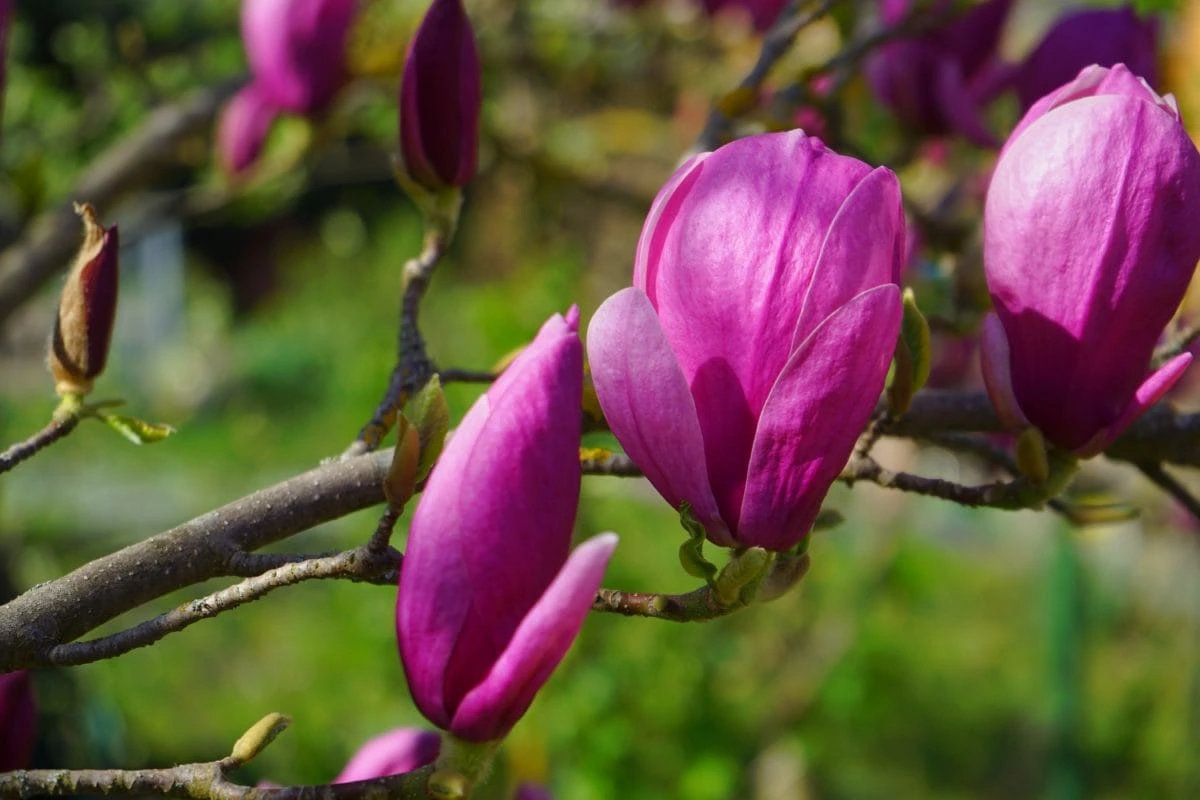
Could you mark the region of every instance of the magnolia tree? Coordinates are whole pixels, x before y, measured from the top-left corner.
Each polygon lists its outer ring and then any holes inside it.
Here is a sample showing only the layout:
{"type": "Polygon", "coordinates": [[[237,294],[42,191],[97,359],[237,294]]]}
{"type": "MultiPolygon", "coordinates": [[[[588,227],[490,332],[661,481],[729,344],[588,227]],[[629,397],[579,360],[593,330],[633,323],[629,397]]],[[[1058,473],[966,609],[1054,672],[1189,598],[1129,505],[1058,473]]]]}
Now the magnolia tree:
{"type": "MultiPolygon", "coordinates": [[[[213,798],[367,797],[464,798],[487,792],[490,764],[592,614],[650,618],[666,625],[773,612],[765,604],[793,590],[809,572],[812,535],[839,522],[825,497],[835,483],[870,483],[970,507],[1040,509],[1081,526],[1137,513],[1129,504],[1087,506],[1062,495],[1077,474],[1102,458],[1140,470],[1196,517],[1200,506],[1173,470],[1200,465],[1200,416],[1177,412],[1162,399],[1186,376],[1197,329],[1177,314],[1200,254],[1200,157],[1156,71],[1157,22],[1125,7],[1064,15],[1021,62],[997,50],[1014,0],[981,2],[704,2],[712,26],[740,25],[760,38],[758,59],[739,86],[717,99],[694,145],[648,206],[628,285],[602,302],[583,331],[579,306],[549,310],[537,336],[495,374],[438,367],[417,317],[432,276],[457,232],[464,195],[476,175],[485,91],[469,2],[433,0],[408,44],[399,83],[395,178],[423,215],[425,247],[404,266],[395,367],[382,400],[349,447],[317,467],[29,588],[0,608],[0,798],[83,793],[213,798]],[[238,773],[290,723],[287,716],[269,713],[216,758],[152,769],[28,769],[39,717],[29,671],[113,659],[293,584],[322,577],[397,586],[394,638],[413,704],[429,727],[381,732],[326,786],[245,785],[238,773]],[[973,236],[937,244],[948,228],[935,212],[909,201],[893,167],[946,157],[948,146],[978,148],[977,166],[942,199],[982,198],[982,266],[991,305],[952,331],[926,321],[915,264],[934,248],[970,262],[973,236]],[[679,561],[697,588],[682,595],[607,588],[605,567],[623,557],[617,533],[593,531],[572,547],[582,476],[611,481],[644,477],[681,522],[679,561]],[[930,443],[979,459],[995,478],[969,485],[890,468],[875,455],[885,437],[930,443]],[[353,549],[322,555],[257,551],[329,520],[380,506],[376,531],[353,549]],[[867,163],[851,124],[858,81],[891,116],[905,144],[889,163],[867,163]],[[800,72],[781,70],[799,36],[836,14],[845,38],[831,59],[800,72]],[[160,615],[97,636],[96,629],[167,594],[221,576],[240,580],[160,615]],[[441,385],[467,379],[491,384],[460,419],[452,419],[441,385]],[[392,540],[404,507],[415,506],[401,552],[392,540]],[[597,430],[609,430],[620,449],[580,445],[597,430]],[[983,391],[966,358],[977,342],[983,391]]],[[[352,0],[243,0],[242,36],[251,76],[222,107],[214,134],[219,162],[234,177],[255,171],[278,116],[322,114],[352,82],[345,49],[358,9],[352,0]]],[[[60,401],[46,428],[0,453],[0,471],[12,471],[93,418],[138,442],[170,441],[171,427],[123,415],[88,397],[105,367],[117,309],[118,230],[105,222],[115,191],[75,197],[84,234],[50,325],[49,366],[60,401]]],[[[34,230],[16,245],[49,255],[5,262],[2,311],[16,308],[61,267],[61,250],[79,242],[60,214],[51,236],[34,230]]],[[[603,14],[682,14],[684,3],[625,2],[603,14]]],[[[543,787],[522,784],[516,797],[547,797],[543,787]]],[[[173,133],[159,124],[139,150],[173,133]]]]}

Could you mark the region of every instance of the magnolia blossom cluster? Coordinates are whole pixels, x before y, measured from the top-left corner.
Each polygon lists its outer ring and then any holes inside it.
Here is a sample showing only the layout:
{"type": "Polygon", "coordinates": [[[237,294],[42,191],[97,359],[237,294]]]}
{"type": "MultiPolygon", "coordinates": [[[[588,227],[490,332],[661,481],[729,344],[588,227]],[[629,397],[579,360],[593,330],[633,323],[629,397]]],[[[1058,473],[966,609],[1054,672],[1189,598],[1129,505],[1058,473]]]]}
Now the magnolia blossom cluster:
{"type": "Polygon", "coordinates": [[[940,0],[920,6],[912,0],[877,0],[881,25],[896,26],[916,13],[950,15],[950,20],[915,36],[897,38],[876,50],[864,65],[869,83],[880,101],[892,111],[903,126],[916,136],[960,135],[977,145],[993,147],[999,144],[985,117],[989,104],[1007,90],[1015,91],[1023,110],[1028,110],[1039,98],[1074,78],[1081,68],[1094,64],[1107,67],[1121,62],[1153,85],[1157,82],[1157,22],[1152,18],[1141,19],[1132,8],[1090,9],[1068,13],[1059,18],[1029,55],[1018,64],[1009,63],[1000,55],[999,47],[1007,22],[1017,4],[1014,0],[986,0],[953,17],[953,0],[940,0]]]}
{"type": "MultiPolygon", "coordinates": [[[[825,497],[881,399],[904,316],[899,281],[910,243],[896,174],[832,151],[816,138],[796,130],[746,137],[686,161],[652,203],[637,248],[631,285],[604,301],[591,321],[586,348],[597,398],[613,434],[665,501],[698,522],[713,545],[785,553],[804,543],[825,497]]],[[[1089,12],[1062,20],[1021,68],[1001,68],[994,49],[1012,0],[987,0],[945,28],[886,45],[867,68],[876,91],[915,129],[993,142],[980,111],[999,85],[1016,85],[1022,99],[1073,59],[1126,60],[1135,66],[1076,68],[1029,107],[1001,150],[985,205],[983,261],[995,312],[983,323],[983,374],[999,418],[1015,432],[1035,427],[1053,446],[1082,457],[1100,452],[1178,380],[1191,358],[1186,353],[1151,371],[1152,351],[1183,295],[1200,254],[1200,156],[1182,126],[1172,98],[1159,96],[1143,78],[1153,69],[1153,30],[1126,10],[1089,12]]],[[[618,539],[604,532],[571,549],[579,493],[584,357],[577,308],[555,315],[463,418],[430,475],[412,520],[398,590],[395,622],[399,651],[415,706],[454,742],[489,743],[502,739],[524,714],[581,629],[618,539]]],[[[480,101],[479,58],[462,0],[434,0],[409,47],[400,90],[400,152],[408,179],[432,192],[462,185],[475,173],[480,101]]],[[[437,760],[445,739],[405,729],[373,740],[338,778],[345,781],[408,771],[437,760]]],[[[291,38],[284,48],[252,23],[286,0],[247,2],[247,46],[265,47],[253,60],[257,85],[295,87],[312,67],[285,58],[314,26],[295,23],[270,33],[291,38]]],[[[311,0],[330,17],[330,37],[344,39],[344,18],[334,0],[311,0]]],[[[288,108],[309,108],[337,83],[322,78],[288,108]]],[[[894,22],[910,11],[909,0],[881,0],[883,19],[894,22]]],[[[778,3],[745,4],[763,12],[778,13],[778,3]]],[[[333,47],[312,52],[340,63],[333,47]]]]}

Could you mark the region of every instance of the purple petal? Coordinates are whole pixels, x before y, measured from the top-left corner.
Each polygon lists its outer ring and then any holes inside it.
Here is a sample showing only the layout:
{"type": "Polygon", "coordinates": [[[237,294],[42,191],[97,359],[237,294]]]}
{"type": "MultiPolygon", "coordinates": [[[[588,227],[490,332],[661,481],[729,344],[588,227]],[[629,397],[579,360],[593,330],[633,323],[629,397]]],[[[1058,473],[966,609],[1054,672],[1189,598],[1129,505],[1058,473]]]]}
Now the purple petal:
{"type": "Polygon", "coordinates": [[[242,173],[254,164],[258,159],[271,127],[279,113],[277,109],[267,101],[255,85],[251,84],[238,92],[223,110],[218,125],[217,138],[217,150],[222,164],[229,173],[236,175],[242,173]]]}
{"type": "Polygon", "coordinates": [[[981,371],[987,391],[1002,425],[1012,431],[1019,431],[1029,427],[1030,423],[1021,410],[1012,386],[1010,354],[1007,338],[1003,326],[995,313],[989,313],[984,317],[980,338],[981,371]]]}
{"type": "Polygon", "coordinates": [[[848,195],[830,225],[817,260],[814,276],[792,336],[790,347],[792,352],[828,317],[851,300],[869,289],[888,283],[899,283],[901,267],[906,261],[905,223],[899,184],[895,174],[885,168],[877,168],[865,177],[848,195]]]}
{"type": "Polygon", "coordinates": [[[891,284],[868,290],[831,315],[799,347],[777,381],[762,413],[750,463],[742,512],[737,529],[739,544],[782,550],[791,547],[806,535],[830,486],[844,466],[879,397],[896,344],[902,313],[899,288],[891,284]]]}
{"type": "Polygon", "coordinates": [[[413,179],[428,188],[465,185],[476,173],[480,115],[482,99],[480,61],[471,24],[460,0],[434,0],[410,43],[405,63],[400,94],[400,142],[405,165],[413,179]]]}
{"type": "Polygon", "coordinates": [[[614,533],[596,535],[576,548],[545,593],[524,617],[505,650],[485,679],[465,696],[449,729],[456,735],[472,741],[487,741],[502,737],[525,712],[536,694],[565,655],[576,637],[588,613],[610,557],[619,539],[614,533]]]}
{"type": "Polygon", "coordinates": [[[467,413],[433,471],[413,518],[401,576],[397,613],[398,640],[415,703],[438,726],[447,728],[461,699],[484,679],[522,620],[560,570],[567,556],[580,488],[578,460],[582,382],[582,347],[573,327],[558,315],[545,324],[536,338],[467,413]]]}
{"type": "Polygon", "coordinates": [[[1128,405],[1111,425],[1097,434],[1088,444],[1076,451],[1077,455],[1086,458],[1097,454],[1105,449],[1121,435],[1131,424],[1164,396],[1185,373],[1193,358],[1191,353],[1182,353],[1169,361],[1149,376],[1141,385],[1128,405]]]}
{"type": "Polygon", "coordinates": [[[354,754],[341,772],[331,783],[337,784],[353,782],[407,773],[434,762],[439,754],[441,739],[437,733],[416,728],[399,728],[380,735],[369,740],[354,754]]]}
{"type": "Polygon", "coordinates": [[[329,103],[345,78],[345,43],[355,9],[355,0],[244,0],[242,12],[242,35],[251,70],[265,97],[277,108],[301,114],[315,113],[329,103]]]}
{"type": "MultiPolygon", "coordinates": [[[[776,377],[789,357],[795,327],[828,231],[848,195],[872,170],[863,163],[828,151],[820,141],[793,131],[749,137],[730,143],[690,168],[687,179],[669,199],[674,213],[648,222],[641,237],[652,244],[640,247],[639,261],[646,260],[646,288],[689,385],[712,362],[740,386],[752,417],[756,417],[776,377]]],[[[705,401],[697,390],[698,413],[707,438],[709,432],[705,401]]]]}
{"type": "Polygon", "coordinates": [[[1178,305],[1200,253],[1200,227],[1193,223],[1200,206],[1200,156],[1171,111],[1145,98],[1144,87],[1135,94],[1085,96],[1050,110],[1023,129],[1016,140],[1010,140],[994,172],[985,213],[985,257],[989,287],[1011,349],[1013,390],[1026,416],[1060,447],[1074,451],[1116,420],[1141,382],[1156,341],[1178,305]]]}
{"type": "Polygon", "coordinates": [[[945,60],[939,67],[936,78],[936,91],[939,105],[951,128],[960,134],[968,141],[981,147],[998,148],[1000,143],[986,126],[979,100],[972,89],[968,87],[959,65],[945,60]]]}
{"type": "Polygon", "coordinates": [[[626,451],[668,503],[677,508],[682,501],[690,503],[697,518],[709,529],[715,543],[732,544],[726,524],[721,521],[705,468],[704,443],[691,394],[647,297],[639,288],[626,288],[605,301],[592,318],[587,341],[590,366],[599,401],[609,426],[626,451]]]}

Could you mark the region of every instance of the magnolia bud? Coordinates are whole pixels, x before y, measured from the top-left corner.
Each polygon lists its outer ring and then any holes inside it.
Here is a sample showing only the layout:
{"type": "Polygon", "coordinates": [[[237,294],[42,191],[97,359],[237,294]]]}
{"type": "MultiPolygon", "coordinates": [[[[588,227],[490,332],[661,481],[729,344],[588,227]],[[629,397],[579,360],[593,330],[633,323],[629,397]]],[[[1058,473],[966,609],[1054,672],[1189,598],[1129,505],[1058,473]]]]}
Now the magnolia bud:
{"type": "Polygon", "coordinates": [[[115,225],[106,229],[97,222],[94,208],[89,204],[76,204],[76,210],[83,220],[85,231],[84,242],[63,289],[49,353],[49,366],[55,379],[56,394],[87,394],[92,388],[94,380],[105,368],[115,317],[119,273],[118,262],[118,231],[115,225]]]}
{"type": "Polygon", "coordinates": [[[404,166],[411,180],[429,190],[465,185],[476,173],[481,103],[481,68],[472,28],[460,0],[434,0],[409,46],[400,89],[400,150],[404,166]]]}

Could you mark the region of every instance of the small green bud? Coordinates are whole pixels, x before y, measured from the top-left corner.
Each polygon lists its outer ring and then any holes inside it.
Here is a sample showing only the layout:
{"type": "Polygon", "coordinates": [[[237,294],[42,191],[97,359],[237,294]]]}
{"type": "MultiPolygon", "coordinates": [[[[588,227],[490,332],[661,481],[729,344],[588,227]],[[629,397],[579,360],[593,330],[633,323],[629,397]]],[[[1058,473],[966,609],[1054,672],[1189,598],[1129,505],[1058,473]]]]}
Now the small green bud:
{"type": "Polygon", "coordinates": [[[1050,467],[1045,440],[1040,430],[1035,427],[1028,427],[1017,437],[1015,450],[1017,465],[1022,475],[1037,484],[1045,484],[1050,476],[1050,467]]]}
{"type": "Polygon", "coordinates": [[[704,557],[703,548],[707,534],[705,528],[694,516],[689,503],[682,502],[679,509],[681,525],[688,534],[688,539],[679,546],[679,559],[684,571],[693,577],[700,578],[711,586],[717,573],[716,567],[704,557]]]}
{"type": "Polygon", "coordinates": [[[929,376],[931,365],[931,340],[929,326],[916,304],[915,296],[911,288],[906,288],[903,297],[903,315],[900,336],[897,342],[891,381],[887,394],[890,409],[897,416],[907,411],[916,392],[921,389],[929,376]]]}
{"type": "Polygon", "coordinates": [[[247,762],[255,757],[291,724],[291,717],[277,712],[272,712],[258,721],[241,736],[233,746],[229,758],[240,764],[247,762]]]}
{"type": "Polygon", "coordinates": [[[754,600],[758,590],[774,558],[771,553],[760,547],[751,547],[733,555],[717,577],[714,586],[718,603],[725,607],[729,607],[740,604],[748,604],[754,600]]]}
{"type": "Polygon", "coordinates": [[[414,493],[418,477],[419,465],[421,455],[419,438],[417,430],[404,414],[400,414],[397,423],[397,441],[389,470],[383,482],[383,491],[388,504],[395,509],[401,509],[414,493]]]}
{"type": "Polygon", "coordinates": [[[438,376],[434,375],[411,401],[409,413],[418,437],[420,448],[420,455],[415,476],[416,481],[423,480],[432,468],[443,449],[450,422],[450,415],[447,401],[438,376]]]}

